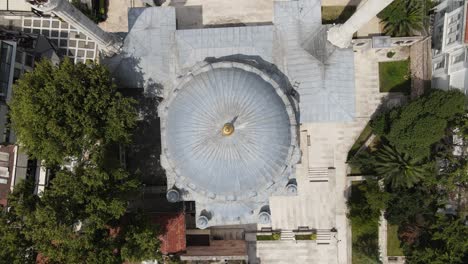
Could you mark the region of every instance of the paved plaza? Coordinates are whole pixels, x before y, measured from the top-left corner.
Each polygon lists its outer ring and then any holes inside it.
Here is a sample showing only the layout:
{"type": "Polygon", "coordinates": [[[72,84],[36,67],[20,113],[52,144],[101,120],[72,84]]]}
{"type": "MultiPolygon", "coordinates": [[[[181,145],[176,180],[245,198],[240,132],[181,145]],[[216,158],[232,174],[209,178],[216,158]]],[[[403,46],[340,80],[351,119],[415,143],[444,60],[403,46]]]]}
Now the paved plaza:
{"type": "Polygon", "coordinates": [[[308,226],[320,229],[335,227],[339,232],[331,236],[328,245],[319,245],[314,242],[305,243],[301,241],[259,242],[251,245],[250,252],[268,263],[291,263],[290,259],[300,259],[307,263],[351,263],[351,232],[346,215],[347,210],[346,203],[350,183],[347,178],[347,153],[378,107],[388,94],[379,92],[378,62],[382,60],[381,56],[372,49],[356,50],[354,60],[355,69],[356,117],[355,121],[344,123],[309,123],[301,125],[301,150],[303,154],[302,161],[296,172],[298,183],[298,196],[292,197],[283,196],[269,198],[272,210],[272,224],[274,229],[292,230],[299,226],[308,226]],[[334,173],[329,175],[328,182],[311,182],[309,176],[309,168],[324,168],[327,167],[334,167],[334,173]]]}

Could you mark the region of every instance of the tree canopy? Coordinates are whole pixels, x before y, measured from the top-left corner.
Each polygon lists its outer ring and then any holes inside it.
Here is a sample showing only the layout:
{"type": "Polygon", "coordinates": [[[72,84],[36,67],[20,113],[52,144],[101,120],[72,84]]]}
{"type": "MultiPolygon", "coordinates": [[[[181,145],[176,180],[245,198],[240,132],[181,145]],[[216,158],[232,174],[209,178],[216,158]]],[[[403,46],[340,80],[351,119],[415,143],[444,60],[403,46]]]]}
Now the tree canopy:
{"type": "Polygon", "coordinates": [[[383,114],[376,118],[371,124],[374,130],[374,132],[387,139],[399,152],[403,152],[408,154],[414,158],[425,158],[429,157],[432,146],[443,138],[446,134],[446,130],[450,122],[459,116],[464,115],[464,108],[465,98],[463,94],[457,90],[445,92],[439,90],[435,90],[430,93],[418,99],[411,102],[407,105],[383,114]]]}
{"type": "Polygon", "coordinates": [[[118,263],[156,259],[160,259],[158,231],[148,220],[147,216],[137,210],[132,210],[129,204],[140,190],[141,183],[136,175],[128,173],[123,167],[119,158],[119,150],[130,142],[131,130],[136,122],[136,112],[132,100],[124,97],[117,91],[106,68],[95,63],[75,64],[68,59],[56,67],[48,61],[39,62],[33,72],[23,75],[14,88],[13,99],[10,104],[12,123],[21,145],[34,157],[45,161],[51,172],[51,180],[40,198],[33,194],[34,183],[26,182],[17,186],[8,197],[9,210],[0,212],[0,260],[6,260],[10,263],[35,263],[38,253],[50,263],[118,263]],[[78,162],[71,170],[63,168],[64,161],[71,158],[78,162]]]}
{"type": "Polygon", "coordinates": [[[34,187],[33,182],[21,182],[15,186],[14,192],[8,196],[9,200],[9,204],[18,204],[8,212],[0,210],[0,246],[0,260],[6,261],[13,264],[22,264],[35,263],[37,253],[33,247],[33,242],[26,237],[26,233],[30,230],[29,226],[25,225],[23,216],[27,216],[34,209],[37,198],[31,195],[24,195],[22,193],[31,194],[34,187]]]}
{"type": "Polygon", "coordinates": [[[442,264],[446,263],[457,264],[461,264],[468,263],[468,226],[464,224],[464,219],[456,216],[450,215],[439,214],[434,224],[425,231],[425,239],[421,240],[419,244],[412,245],[411,250],[411,254],[407,257],[406,262],[410,264],[420,264],[433,263],[442,264]]]}
{"type": "Polygon", "coordinates": [[[32,252],[31,256],[39,253],[47,258],[52,263],[121,263],[125,261],[138,261],[159,258],[158,247],[159,249],[158,230],[139,212],[127,212],[128,194],[136,191],[138,187],[138,181],[121,169],[117,169],[107,172],[98,167],[79,165],[74,172],[66,170],[59,170],[48,188],[40,199],[21,188],[17,188],[9,197],[12,210],[1,214],[0,219],[15,219],[14,225],[5,221],[0,226],[0,231],[3,235],[0,242],[12,247],[0,253],[0,258],[11,259],[14,254],[19,262],[32,263],[19,257],[26,258],[24,252],[16,252],[26,248],[32,252]],[[31,201],[29,205],[25,204],[25,199],[31,201]]]}
{"type": "Polygon", "coordinates": [[[130,136],[128,130],[134,126],[136,113],[132,105],[132,100],[124,97],[118,92],[107,69],[103,66],[92,62],[75,64],[66,58],[60,65],[56,66],[47,60],[43,60],[36,64],[34,71],[27,73],[14,84],[12,101],[10,102],[12,126],[20,142],[33,157],[43,160],[50,164],[62,164],[65,158],[72,157],[80,159],[86,153],[99,146],[114,142],[128,142],[130,136]]]}
{"type": "MultiPolygon", "coordinates": [[[[467,138],[466,126],[468,117],[465,107],[465,95],[456,90],[447,91],[433,90],[405,105],[381,114],[370,123],[377,140],[368,148],[350,159],[350,163],[363,171],[369,172],[385,182],[383,192],[377,192],[371,188],[359,188],[360,193],[357,197],[365,197],[367,202],[357,205],[354,192],[348,203],[351,221],[360,225],[357,229],[353,224],[353,234],[355,228],[359,232],[376,221],[376,209],[370,210],[370,205],[385,211],[385,217],[390,225],[398,225],[398,236],[402,244],[407,263],[468,263],[468,249],[467,228],[463,221],[467,215],[466,195],[468,184],[467,156],[456,156],[452,153],[454,149],[453,134],[467,138]],[[447,204],[452,206],[446,211],[447,204]]],[[[362,240],[375,241],[368,237],[360,236],[362,240]]],[[[373,186],[367,183],[360,186],[373,186]]],[[[374,182],[366,178],[366,182],[374,182]]],[[[371,252],[367,256],[376,255],[371,252]]]]}
{"type": "Polygon", "coordinates": [[[396,0],[379,13],[378,16],[382,21],[383,25],[383,30],[385,34],[395,37],[400,37],[411,36],[419,32],[424,29],[424,20],[431,5],[431,0],[396,0]]]}

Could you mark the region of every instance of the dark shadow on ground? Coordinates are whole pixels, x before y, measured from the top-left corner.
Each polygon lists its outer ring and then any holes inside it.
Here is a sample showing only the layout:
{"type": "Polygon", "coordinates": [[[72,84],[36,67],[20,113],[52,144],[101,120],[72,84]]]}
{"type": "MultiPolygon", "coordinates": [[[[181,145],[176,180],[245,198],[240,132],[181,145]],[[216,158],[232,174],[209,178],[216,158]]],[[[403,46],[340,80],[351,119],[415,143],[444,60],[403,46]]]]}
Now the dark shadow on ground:
{"type": "Polygon", "coordinates": [[[160,124],[160,120],[157,114],[157,107],[161,99],[150,92],[144,92],[143,89],[126,89],[125,94],[133,93],[132,97],[137,101],[137,107],[139,114],[139,120],[133,134],[133,142],[127,149],[127,169],[132,173],[139,175],[143,183],[147,186],[166,186],[166,178],[165,173],[160,164],[161,146],[160,124]]]}
{"type": "Polygon", "coordinates": [[[175,7],[176,15],[176,27],[178,30],[183,29],[192,29],[203,28],[203,10],[201,5],[196,5],[198,6],[177,6],[175,7]]]}
{"type": "Polygon", "coordinates": [[[271,22],[252,22],[248,23],[234,23],[216,24],[210,24],[204,25],[204,28],[219,28],[231,27],[235,27],[254,26],[260,26],[273,25],[273,23],[271,22]]]}
{"type": "Polygon", "coordinates": [[[356,10],[356,5],[349,5],[345,6],[322,6],[322,24],[342,24],[348,20],[354,13],[356,10]]]}
{"type": "Polygon", "coordinates": [[[139,116],[137,124],[133,132],[132,143],[126,150],[126,154],[127,168],[130,173],[134,173],[140,176],[143,183],[147,186],[166,186],[166,176],[160,164],[161,145],[160,126],[160,120],[157,112],[157,108],[162,98],[159,95],[163,87],[151,79],[145,80],[144,75],[139,65],[140,60],[133,57],[118,58],[117,56],[112,58],[106,63],[110,70],[118,87],[123,94],[136,100],[136,106],[139,116]]]}

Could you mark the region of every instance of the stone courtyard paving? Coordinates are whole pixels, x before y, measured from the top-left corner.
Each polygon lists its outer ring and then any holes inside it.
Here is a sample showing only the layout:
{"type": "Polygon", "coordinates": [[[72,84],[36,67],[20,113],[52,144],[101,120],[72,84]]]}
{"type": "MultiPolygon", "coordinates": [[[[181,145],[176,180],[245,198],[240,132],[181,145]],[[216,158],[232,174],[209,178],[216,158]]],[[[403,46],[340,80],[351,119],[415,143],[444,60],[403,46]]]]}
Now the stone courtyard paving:
{"type": "Polygon", "coordinates": [[[302,144],[303,159],[296,172],[298,184],[298,197],[272,197],[270,201],[272,208],[272,222],[273,228],[282,229],[291,229],[301,225],[307,225],[311,228],[325,228],[335,227],[338,231],[335,236],[331,238],[328,245],[319,245],[315,242],[303,243],[305,241],[287,241],[250,243],[249,253],[251,260],[254,255],[267,263],[291,263],[291,259],[301,260],[305,263],[351,263],[351,232],[346,215],[347,210],[346,203],[349,192],[350,183],[347,177],[347,153],[373,114],[387,95],[379,92],[378,61],[380,60],[373,49],[355,51],[356,119],[351,123],[310,123],[301,125],[301,134],[306,133],[307,140],[301,135],[301,142],[308,142],[308,144],[302,144]],[[329,182],[310,182],[307,177],[307,169],[312,167],[335,167],[335,175],[330,177],[329,182]]]}

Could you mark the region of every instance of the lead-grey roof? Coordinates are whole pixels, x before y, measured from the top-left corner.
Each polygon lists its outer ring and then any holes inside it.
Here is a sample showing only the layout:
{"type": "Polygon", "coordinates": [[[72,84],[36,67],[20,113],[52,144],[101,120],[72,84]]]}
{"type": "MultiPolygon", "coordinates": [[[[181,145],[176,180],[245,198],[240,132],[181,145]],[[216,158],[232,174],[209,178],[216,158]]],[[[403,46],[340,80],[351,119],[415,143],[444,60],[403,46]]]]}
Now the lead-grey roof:
{"type": "Polygon", "coordinates": [[[167,155],[183,176],[199,188],[217,196],[233,196],[238,198],[252,192],[261,192],[282,177],[285,164],[288,164],[292,146],[291,137],[295,130],[295,126],[291,127],[291,122],[294,118],[291,107],[288,102],[291,120],[285,104],[273,86],[254,73],[238,68],[217,68],[195,75],[190,81],[178,87],[179,91],[169,99],[165,127],[167,155]],[[221,132],[223,125],[230,122],[234,123],[234,134],[225,137],[221,132]]]}
{"type": "Polygon", "coordinates": [[[202,61],[208,57],[219,57],[228,56],[234,54],[252,55],[259,56],[268,61],[272,61],[274,34],[274,25],[267,26],[239,27],[217,28],[194,29],[188,30],[177,30],[175,36],[177,47],[177,57],[180,68],[191,67],[198,62],[202,61]]]}
{"type": "Polygon", "coordinates": [[[111,58],[107,58],[103,62],[109,67],[119,86],[123,88],[137,88],[148,87],[158,84],[165,86],[170,87],[174,78],[176,66],[174,52],[174,35],[176,28],[175,8],[130,8],[128,14],[129,32],[125,38],[121,53],[111,58]]]}
{"type": "MultiPolygon", "coordinates": [[[[212,60],[206,57],[216,57],[216,61],[222,61],[228,57],[238,56],[240,60],[250,60],[256,56],[276,66],[283,74],[284,83],[290,83],[298,93],[299,115],[299,123],[324,122],[345,122],[353,120],[355,111],[354,82],[354,55],[352,49],[337,49],[326,40],[328,26],[321,25],[321,0],[298,0],[296,1],[275,1],[273,25],[265,26],[193,29],[189,30],[176,30],[175,21],[175,9],[171,7],[157,7],[141,9],[130,9],[129,14],[129,25],[131,29],[125,40],[122,54],[107,61],[116,78],[126,87],[151,87],[154,82],[164,87],[162,95],[165,99],[162,106],[167,106],[182,79],[192,76],[200,69],[198,65],[212,60]],[[243,56],[248,54],[251,58],[243,56]]],[[[192,164],[184,164],[184,154],[177,150],[167,148],[169,156],[161,155],[161,163],[165,166],[168,177],[168,189],[174,185],[188,188],[187,192],[183,193],[184,199],[196,200],[197,204],[197,216],[204,207],[217,215],[214,220],[210,220],[210,225],[249,223],[255,223],[259,205],[268,201],[268,195],[276,192],[284,182],[276,183],[266,192],[256,194],[251,193],[249,199],[236,200],[240,184],[229,190],[219,183],[205,183],[206,179],[200,175],[192,176],[190,171],[192,164]],[[211,189],[224,193],[230,191],[232,195],[216,195],[211,189]],[[192,177],[196,183],[187,181],[188,177],[192,177]],[[205,189],[196,186],[203,185],[205,189]]],[[[165,143],[179,145],[179,141],[170,138],[164,139],[165,132],[163,127],[162,136],[163,152],[165,143]]],[[[184,119],[171,117],[174,123],[171,128],[174,133],[184,126],[176,122],[184,119]]],[[[164,121],[169,114],[164,107],[158,111],[164,121]]],[[[292,163],[285,163],[289,176],[293,177],[292,163]]],[[[208,174],[213,170],[219,170],[219,165],[205,167],[208,174]]],[[[277,162],[282,159],[275,156],[271,158],[267,155],[268,159],[277,162]]]]}
{"type": "Polygon", "coordinates": [[[275,81],[263,72],[249,65],[233,62],[217,62],[203,64],[181,78],[176,88],[170,93],[159,107],[162,129],[162,164],[166,171],[169,187],[174,185],[181,190],[183,200],[197,200],[197,207],[216,214],[208,225],[232,221],[239,223],[251,223],[256,216],[255,212],[268,202],[268,197],[276,193],[284,193],[286,185],[298,160],[298,153],[296,113],[289,97],[275,81]],[[222,136],[221,129],[225,123],[234,123],[234,133],[229,136],[222,136]],[[228,212],[220,218],[220,210],[228,212]]]}
{"type": "Polygon", "coordinates": [[[321,122],[345,122],[354,120],[355,105],[354,68],[354,54],[352,49],[338,49],[326,40],[328,25],[321,25],[321,0],[300,0],[298,1],[281,1],[275,2],[274,24],[283,46],[286,69],[291,82],[296,84],[300,99],[300,123],[321,122]]]}
{"type": "Polygon", "coordinates": [[[353,120],[355,111],[354,82],[354,55],[352,49],[337,49],[326,40],[328,25],[321,25],[321,0],[300,0],[296,1],[275,1],[274,25],[260,26],[192,29],[188,30],[176,30],[174,7],[160,7],[129,9],[129,33],[125,40],[122,54],[111,59],[109,64],[114,72],[117,80],[125,87],[129,87],[142,84],[147,87],[155,83],[163,85],[166,91],[173,88],[175,78],[197,63],[208,57],[222,57],[238,54],[256,56],[276,65],[289,77],[289,81],[295,85],[300,97],[300,123],[319,122],[344,122],[353,120]]]}

